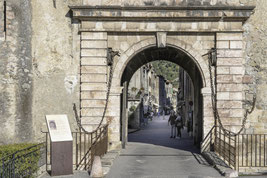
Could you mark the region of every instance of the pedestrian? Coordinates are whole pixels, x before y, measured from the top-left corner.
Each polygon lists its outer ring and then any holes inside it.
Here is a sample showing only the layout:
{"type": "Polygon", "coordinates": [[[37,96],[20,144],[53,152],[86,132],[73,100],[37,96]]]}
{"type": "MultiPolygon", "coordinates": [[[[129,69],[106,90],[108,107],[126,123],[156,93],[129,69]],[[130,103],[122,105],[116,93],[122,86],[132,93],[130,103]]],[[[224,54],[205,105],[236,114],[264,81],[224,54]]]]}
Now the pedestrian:
{"type": "Polygon", "coordinates": [[[165,120],[165,113],[164,108],[162,112],[163,112],[163,120],[165,120]]]}
{"type": "Polygon", "coordinates": [[[171,134],[170,138],[176,138],[176,121],[175,123],[176,116],[174,111],[171,111],[171,112],[168,122],[168,126],[170,123],[171,127],[171,134]]]}
{"type": "Polygon", "coordinates": [[[182,135],[181,134],[181,130],[183,127],[183,120],[181,114],[178,112],[177,116],[175,120],[175,124],[177,129],[177,137],[180,137],[180,139],[182,135]]]}

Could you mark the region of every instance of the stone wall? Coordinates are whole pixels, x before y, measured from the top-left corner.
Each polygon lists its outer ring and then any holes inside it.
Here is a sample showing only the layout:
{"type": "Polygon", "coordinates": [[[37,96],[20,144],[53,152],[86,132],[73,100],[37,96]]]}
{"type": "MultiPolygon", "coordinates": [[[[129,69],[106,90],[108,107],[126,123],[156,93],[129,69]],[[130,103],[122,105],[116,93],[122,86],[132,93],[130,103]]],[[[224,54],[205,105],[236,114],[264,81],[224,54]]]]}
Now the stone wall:
{"type": "Polygon", "coordinates": [[[32,19],[31,10],[31,5],[29,0],[24,0],[20,1],[12,0],[6,2],[6,12],[4,12],[4,1],[2,0],[0,2],[1,13],[0,18],[1,21],[0,44],[1,51],[0,58],[0,113],[1,117],[0,122],[1,127],[0,132],[0,144],[11,142],[25,141],[29,141],[33,138],[32,111],[32,103],[33,81],[31,57],[31,53],[32,49],[31,44],[32,29],[30,24],[32,19]],[[6,25],[5,32],[3,28],[5,23],[6,25]],[[4,14],[6,14],[6,19],[4,19],[4,14]]]}
{"type": "Polygon", "coordinates": [[[79,43],[78,26],[77,22],[71,20],[68,5],[75,4],[81,4],[80,0],[55,1],[55,5],[52,1],[26,0],[8,0],[6,8],[6,32],[4,32],[4,1],[0,0],[0,46],[1,50],[0,59],[0,123],[1,127],[0,132],[0,144],[19,142],[39,141],[42,136],[41,130],[46,131],[45,118],[45,114],[67,114],[72,124],[72,130],[76,126],[73,122],[74,117],[72,107],[73,102],[79,103],[79,65],[79,43]]]}
{"type": "MultiPolygon", "coordinates": [[[[79,103],[80,93],[80,67],[80,36],[78,32],[79,22],[72,20],[68,5],[118,5],[127,6],[131,5],[142,6],[154,5],[158,6],[169,5],[174,6],[199,5],[256,5],[255,12],[243,26],[244,31],[242,44],[240,39],[219,39],[218,46],[223,50],[219,55],[224,55],[223,49],[232,49],[239,50],[243,47],[245,54],[244,60],[238,60],[243,57],[230,58],[223,62],[219,59],[218,78],[220,92],[218,96],[225,101],[236,96],[239,106],[244,99],[251,100],[252,95],[255,91],[257,95],[256,109],[249,117],[246,133],[267,133],[267,121],[266,112],[267,108],[266,93],[266,81],[267,75],[266,68],[267,24],[264,15],[267,10],[267,2],[263,0],[200,0],[196,1],[190,0],[159,0],[155,1],[147,0],[101,0],[96,1],[88,0],[43,1],[37,0],[8,0],[6,8],[6,31],[4,31],[4,0],[0,0],[0,46],[1,50],[0,59],[0,111],[1,117],[0,144],[6,143],[38,140],[42,136],[41,129],[46,130],[44,119],[45,114],[67,114],[71,122],[72,129],[76,129],[76,125],[73,120],[72,102],[79,103]],[[231,91],[223,91],[225,85],[230,83],[237,85],[242,84],[243,93],[231,93],[231,91]],[[227,60],[231,60],[231,65],[236,61],[238,66],[225,67],[227,60]],[[236,78],[227,76],[229,74],[234,74],[236,78]],[[244,72],[240,67],[246,66],[244,72]],[[251,94],[245,94],[246,90],[251,94]]],[[[127,30],[133,31],[140,28],[150,32],[165,31],[169,24],[160,24],[150,23],[146,26],[140,22],[137,27],[135,23],[100,23],[90,22],[81,24],[86,29],[104,30],[116,32],[124,29],[125,35],[117,36],[113,34],[107,36],[108,44],[104,45],[120,51],[125,51],[139,41],[154,37],[150,34],[146,36],[127,34],[127,30]]],[[[211,25],[211,23],[200,23],[189,26],[184,24],[182,29],[174,26],[169,29],[188,30],[205,30],[205,25],[211,25]]],[[[223,111],[231,123],[233,117],[241,118],[241,112],[242,107],[238,107],[223,111]],[[233,109],[235,109],[239,116],[233,115],[233,109]]],[[[111,100],[119,102],[119,87],[112,90],[111,100]]],[[[111,130],[118,131],[119,116],[115,115],[111,130]]],[[[97,69],[93,65],[83,68],[83,73],[97,69]]],[[[207,44],[194,43],[195,47],[206,46],[205,50],[209,48],[211,44],[207,42],[207,44]]],[[[231,22],[223,28],[235,28],[231,22]]],[[[83,45],[92,45],[84,40],[83,45]]],[[[117,75],[114,82],[118,83],[119,78],[117,75]]],[[[217,27],[221,23],[212,23],[217,27]]],[[[189,41],[195,37],[188,37],[189,41]]],[[[99,45],[98,41],[93,45],[99,45]]],[[[237,30],[241,23],[236,26],[237,30]]],[[[118,137],[113,140],[119,141],[118,137]]],[[[179,40],[185,37],[180,36],[179,40]]]]}
{"type": "Polygon", "coordinates": [[[267,9],[267,1],[263,0],[257,0],[256,3],[255,13],[253,14],[243,26],[244,32],[243,36],[245,48],[245,54],[244,58],[245,62],[245,76],[246,76],[243,80],[244,85],[244,89],[247,93],[245,96],[246,100],[251,101],[252,99],[252,94],[256,92],[257,96],[256,107],[254,111],[249,117],[248,122],[246,125],[246,133],[267,133],[267,70],[267,62],[266,58],[267,54],[267,20],[265,16],[267,9]]]}

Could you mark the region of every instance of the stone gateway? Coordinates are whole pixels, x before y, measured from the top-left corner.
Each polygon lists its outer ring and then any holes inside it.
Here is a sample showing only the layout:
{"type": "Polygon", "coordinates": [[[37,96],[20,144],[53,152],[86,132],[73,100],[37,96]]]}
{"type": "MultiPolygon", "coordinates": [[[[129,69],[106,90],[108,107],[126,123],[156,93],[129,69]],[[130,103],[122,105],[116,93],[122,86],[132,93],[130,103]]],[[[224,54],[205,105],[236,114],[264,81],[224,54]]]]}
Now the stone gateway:
{"type": "Polygon", "coordinates": [[[41,129],[46,129],[44,116],[48,114],[57,114],[66,113],[70,119],[70,124],[73,131],[77,129],[72,108],[72,102],[80,105],[80,116],[83,126],[89,131],[97,127],[101,120],[106,102],[107,85],[109,80],[111,67],[107,62],[108,48],[118,52],[119,56],[114,56],[112,81],[108,107],[103,124],[109,123],[109,149],[121,148],[122,126],[122,95],[123,83],[129,82],[134,73],[144,64],[158,60],[165,60],[173,62],[182,67],[189,75],[193,83],[194,92],[193,135],[196,143],[200,143],[215,123],[211,103],[211,88],[208,58],[207,54],[211,48],[217,48],[217,71],[212,75],[216,75],[217,105],[222,122],[224,127],[236,133],[241,127],[245,109],[247,105],[244,101],[252,101],[253,94],[257,94],[256,110],[249,117],[245,127],[245,133],[267,133],[266,116],[267,109],[266,94],[266,48],[267,20],[263,15],[267,10],[267,2],[263,0],[254,1],[250,0],[159,0],[155,1],[143,0],[67,0],[63,1],[15,0],[0,0],[0,46],[1,50],[0,67],[0,110],[1,116],[0,145],[15,142],[36,141],[42,137],[41,129]]]}

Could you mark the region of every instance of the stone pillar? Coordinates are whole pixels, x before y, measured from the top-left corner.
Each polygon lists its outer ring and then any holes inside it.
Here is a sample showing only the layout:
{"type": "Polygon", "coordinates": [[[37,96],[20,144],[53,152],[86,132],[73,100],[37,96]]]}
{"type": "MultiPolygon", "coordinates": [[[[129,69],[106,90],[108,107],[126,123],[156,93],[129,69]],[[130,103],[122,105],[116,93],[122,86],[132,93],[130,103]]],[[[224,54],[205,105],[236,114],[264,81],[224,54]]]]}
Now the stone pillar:
{"type": "Polygon", "coordinates": [[[205,137],[213,126],[214,126],[214,119],[212,107],[211,98],[211,89],[210,87],[206,87],[201,89],[201,93],[203,97],[203,138],[205,138],[205,137]]]}
{"type": "Polygon", "coordinates": [[[219,114],[222,122],[226,129],[228,129],[234,132],[239,131],[240,127],[244,113],[243,112],[242,104],[243,94],[243,89],[242,80],[244,75],[243,58],[243,51],[242,32],[238,33],[217,33],[217,47],[218,51],[217,68],[217,105],[219,114]]]}
{"type": "MultiPolygon", "coordinates": [[[[107,82],[107,58],[106,60],[107,54],[107,32],[81,32],[81,60],[80,77],[81,86],[80,88],[81,92],[80,96],[81,102],[81,121],[85,128],[89,131],[93,130],[100,122],[104,111],[104,107],[106,102],[107,82]]],[[[106,118],[103,123],[104,125],[106,122],[106,118]]]]}
{"type": "MultiPolygon", "coordinates": [[[[119,86],[112,86],[109,100],[108,111],[106,115],[107,121],[109,124],[109,131],[108,135],[109,145],[109,150],[113,150],[116,149],[121,148],[121,143],[120,138],[121,134],[120,132],[121,118],[121,112],[120,108],[121,104],[121,95],[123,87],[119,86]]],[[[113,84],[117,83],[115,82],[115,80],[113,84]]]]}

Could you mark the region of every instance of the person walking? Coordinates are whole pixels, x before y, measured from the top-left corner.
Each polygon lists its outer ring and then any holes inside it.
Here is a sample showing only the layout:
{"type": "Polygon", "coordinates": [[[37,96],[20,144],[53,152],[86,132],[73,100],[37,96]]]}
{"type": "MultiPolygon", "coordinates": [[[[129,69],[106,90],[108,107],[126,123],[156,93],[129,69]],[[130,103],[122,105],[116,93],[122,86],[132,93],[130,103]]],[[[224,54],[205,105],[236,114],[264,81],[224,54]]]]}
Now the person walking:
{"type": "Polygon", "coordinates": [[[181,134],[181,130],[183,126],[183,120],[181,114],[178,112],[175,122],[175,125],[177,129],[177,137],[180,137],[180,139],[182,135],[181,134]]]}
{"type": "Polygon", "coordinates": [[[171,134],[170,138],[176,138],[176,121],[175,123],[176,116],[174,111],[172,109],[168,122],[168,126],[170,123],[171,127],[171,134]]]}

